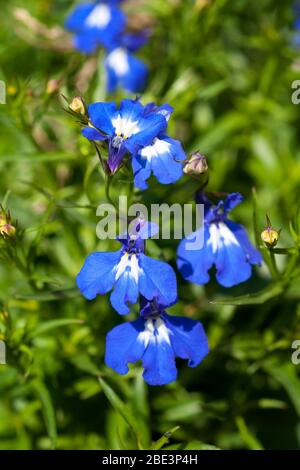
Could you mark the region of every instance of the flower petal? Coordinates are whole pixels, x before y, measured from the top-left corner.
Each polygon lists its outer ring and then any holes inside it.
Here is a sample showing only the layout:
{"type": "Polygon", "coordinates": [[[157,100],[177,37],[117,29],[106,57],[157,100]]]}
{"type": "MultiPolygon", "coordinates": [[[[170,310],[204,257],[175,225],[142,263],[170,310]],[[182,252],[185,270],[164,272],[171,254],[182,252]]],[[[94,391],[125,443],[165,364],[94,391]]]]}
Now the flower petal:
{"type": "Polygon", "coordinates": [[[253,246],[248,237],[247,233],[245,229],[242,225],[236,223],[228,220],[226,224],[233,233],[236,238],[239,242],[243,249],[246,255],[247,260],[252,264],[262,264],[262,256],[258,250],[253,246]]]}
{"type": "Polygon", "coordinates": [[[75,35],[73,40],[74,46],[76,49],[85,54],[92,54],[96,49],[98,45],[96,36],[89,30],[85,30],[80,32],[75,35]]]}
{"type": "Polygon", "coordinates": [[[154,321],[150,319],[146,320],[144,332],[139,335],[139,338],[143,338],[146,349],[142,358],[142,362],[144,369],[143,377],[148,384],[154,386],[167,384],[176,380],[177,376],[177,372],[174,354],[171,343],[169,331],[164,322],[161,318],[154,321]],[[155,333],[153,330],[155,327],[155,333]]]}
{"type": "Polygon", "coordinates": [[[170,334],[171,343],[176,357],[183,359],[188,359],[188,363],[189,367],[196,367],[209,352],[208,340],[202,325],[201,323],[188,318],[173,316],[164,313],[164,318],[167,328],[174,334],[170,334]]]}
{"type": "Polygon", "coordinates": [[[236,206],[242,202],[244,198],[243,197],[239,192],[234,192],[236,193],[232,193],[227,196],[224,202],[224,211],[227,213],[234,209],[236,206]]]}
{"type": "Polygon", "coordinates": [[[115,281],[115,267],[118,263],[121,255],[121,250],[116,252],[111,252],[105,253],[99,252],[93,253],[87,257],[83,266],[76,279],[77,285],[82,293],[87,299],[91,300],[95,298],[97,294],[105,294],[111,290],[115,281]]]}
{"type": "Polygon", "coordinates": [[[141,359],[145,349],[143,342],[137,340],[139,333],[144,330],[144,322],[141,318],[136,321],[125,323],[114,328],[107,334],[106,343],[105,364],[120,374],[123,375],[128,372],[128,363],[133,363],[141,359]]]}
{"type": "Polygon", "coordinates": [[[219,228],[215,228],[217,224],[212,224],[210,227],[211,236],[209,241],[212,245],[212,249],[215,256],[215,264],[217,269],[216,278],[221,285],[225,287],[231,287],[247,280],[250,278],[252,271],[250,263],[248,262],[244,251],[238,240],[227,226],[226,224],[222,223],[218,224],[219,228]]]}
{"type": "Polygon", "coordinates": [[[161,184],[168,184],[176,182],[183,175],[182,166],[179,160],[184,160],[186,156],[183,150],[180,142],[167,136],[163,136],[154,140],[152,144],[140,150],[138,154],[134,156],[132,162],[135,181],[135,186],[141,189],[145,189],[148,185],[144,182],[150,176],[151,170],[161,184]]]}
{"type": "Polygon", "coordinates": [[[192,233],[181,241],[178,247],[177,254],[177,266],[183,277],[185,279],[200,285],[205,284],[209,281],[210,277],[208,273],[214,262],[215,258],[210,245],[206,244],[210,235],[207,227],[204,228],[204,233],[202,233],[202,228],[192,233]],[[195,243],[201,243],[203,234],[204,240],[204,245],[198,250],[193,250],[191,245],[195,243]],[[195,240],[199,240],[199,242],[193,241],[195,240]]]}
{"type": "Polygon", "coordinates": [[[143,254],[140,254],[140,264],[142,271],[141,275],[139,277],[139,288],[140,292],[146,299],[151,300],[156,298],[158,302],[166,306],[172,305],[177,300],[177,284],[175,272],[169,264],[149,257],[143,254]]]}
{"type": "Polygon", "coordinates": [[[70,30],[73,31],[80,31],[83,29],[85,20],[92,11],[94,9],[95,5],[94,3],[88,3],[84,4],[80,4],[76,7],[75,8],[67,18],[65,22],[65,27],[70,30]]]}
{"type": "Polygon", "coordinates": [[[114,289],[110,297],[110,300],[113,307],[120,315],[125,315],[130,313],[130,309],[127,304],[135,304],[137,301],[139,293],[137,280],[135,280],[130,271],[125,271],[120,277],[117,281],[115,285],[114,289]]]}
{"type": "Polygon", "coordinates": [[[144,87],[148,72],[148,70],[145,64],[124,48],[118,47],[109,53],[105,61],[105,65],[108,76],[108,90],[110,93],[114,92],[118,85],[122,86],[126,90],[133,93],[141,91],[144,87]]]}
{"type": "Polygon", "coordinates": [[[88,139],[88,140],[95,141],[101,141],[107,139],[107,136],[103,134],[102,134],[96,129],[92,127],[87,127],[81,130],[82,134],[82,135],[88,139]]]}
{"type": "Polygon", "coordinates": [[[113,102],[109,102],[107,103],[103,102],[99,102],[94,104],[89,105],[88,109],[88,113],[91,120],[94,126],[106,134],[110,135],[110,136],[114,134],[114,127],[112,122],[117,112],[117,105],[113,102]]]}
{"type": "Polygon", "coordinates": [[[163,132],[164,132],[167,126],[167,122],[165,118],[162,114],[148,114],[144,117],[141,117],[138,124],[139,131],[134,134],[124,142],[124,144],[130,153],[131,152],[133,154],[141,148],[151,144],[156,137],[163,132]]]}

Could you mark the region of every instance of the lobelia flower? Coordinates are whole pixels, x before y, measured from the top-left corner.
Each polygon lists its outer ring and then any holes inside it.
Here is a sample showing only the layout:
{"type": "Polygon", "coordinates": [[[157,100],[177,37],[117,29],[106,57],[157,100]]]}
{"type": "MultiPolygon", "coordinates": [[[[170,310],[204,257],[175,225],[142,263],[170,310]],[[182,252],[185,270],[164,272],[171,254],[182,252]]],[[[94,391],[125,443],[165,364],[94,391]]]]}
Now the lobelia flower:
{"type": "MultiPolygon", "coordinates": [[[[153,173],[157,179],[162,184],[168,184],[173,183],[180,179],[183,173],[183,161],[187,158],[180,142],[170,137],[163,132],[153,140],[151,144],[140,149],[137,153],[133,155],[132,163],[134,175],[134,183],[137,188],[143,190],[148,188],[146,181],[153,173]]],[[[151,103],[145,107],[148,114],[163,114],[168,122],[173,110],[172,106],[166,105],[159,107],[151,103]]]]}
{"type": "Polygon", "coordinates": [[[129,371],[128,364],[141,360],[144,371],[143,376],[145,381],[150,385],[164,385],[177,380],[177,371],[175,358],[188,359],[188,367],[196,367],[209,352],[208,340],[201,323],[188,318],[173,316],[166,314],[164,306],[155,299],[149,302],[142,299],[142,307],[139,320],[125,323],[116,327],[109,332],[106,339],[105,364],[123,376],[129,371]]]}
{"type": "Polygon", "coordinates": [[[114,42],[116,37],[124,30],[126,23],[126,15],[117,7],[118,1],[102,1],[82,3],[75,7],[74,11],[70,14],[65,23],[65,27],[74,33],[74,44],[75,48],[84,53],[89,54],[94,52],[100,44],[109,49],[114,42]]]}
{"type": "Polygon", "coordinates": [[[164,262],[149,257],[145,255],[145,240],[156,233],[157,229],[156,224],[150,224],[146,222],[137,223],[135,234],[131,233],[118,239],[123,245],[120,250],[113,252],[96,252],[88,256],[80,272],[77,277],[77,284],[82,293],[87,299],[91,300],[95,298],[97,294],[105,294],[113,289],[110,299],[112,305],[117,312],[122,315],[128,314],[130,310],[127,304],[135,304],[140,294],[150,301],[155,297],[165,305],[169,305],[175,302],[177,298],[177,286],[175,274],[171,266],[164,262]]]}
{"type": "Polygon", "coordinates": [[[107,77],[107,89],[109,93],[113,93],[119,86],[130,92],[135,93],[141,92],[144,88],[148,74],[148,67],[132,53],[145,44],[148,38],[146,33],[138,35],[126,33],[119,36],[115,44],[107,54],[104,64],[106,69],[107,77]]]}
{"type": "Polygon", "coordinates": [[[228,195],[225,201],[220,201],[216,206],[212,204],[204,192],[200,192],[197,197],[196,201],[200,204],[204,204],[204,244],[202,248],[198,250],[188,249],[187,245],[195,237],[196,233],[194,232],[180,242],[177,253],[178,259],[177,261],[178,267],[183,277],[191,282],[202,285],[208,282],[210,278],[208,272],[214,264],[216,268],[216,279],[223,287],[231,287],[247,280],[251,277],[252,271],[252,265],[260,264],[262,260],[261,254],[252,245],[243,226],[228,219],[228,213],[243,200],[241,194],[237,193],[233,193],[228,195]]]}
{"type": "Polygon", "coordinates": [[[110,171],[113,175],[118,170],[126,154],[134,155],[141,149],[153,143],[154,139],[166,129],[167,125],[167,121],[163,113],[154,111],[150,112],[147,106],[143,106],[138,100],[132,100],[126,99],[121,102],[119,110],[114,102],[91,104],[88,108],[88,113],[90,121],[90,125],[82,130],[82,134],[90,140],[95,141],[108,140],[108,157],[107,164],[110,171]]]}

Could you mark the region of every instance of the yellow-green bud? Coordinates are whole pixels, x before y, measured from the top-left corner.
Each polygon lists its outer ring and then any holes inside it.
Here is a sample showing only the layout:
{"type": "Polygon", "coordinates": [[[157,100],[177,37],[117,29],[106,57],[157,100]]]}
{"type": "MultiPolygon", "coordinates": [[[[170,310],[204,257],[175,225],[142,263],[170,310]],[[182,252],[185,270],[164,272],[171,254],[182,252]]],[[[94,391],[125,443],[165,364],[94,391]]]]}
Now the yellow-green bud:
{"type": "Polygon", "coordinates": [[[14,237],[16,232],[16,228],[12,224],[11,216],[9,211],[7,212],[4,210],[2,206],[0,206],[0,235],[5,236],[14,237]]]}
{"type": "Polygon", "coordinates": [[[261,238],[267,247],[274,247],[276,246],[279,239],[280,233],[276,230],[270,227],[267,227],[261,234],[261,238]]]}
{"type": "Polygon", "coordinates": [[[208,169],[208,165],[205,156],[204,156],[199,152],[195,152],[195,153],[191,155],[189,159],[186,162],[183,168],[183,171],[185,174],[198,175],[206,173],[208,169]]]}
{"type": "Polygon", "coordinates": [[[0,233],[3,237],[4,236],[14,237],[16,232],[16,228],[12,225],[10,224],[0,225],[0,233]]]}
{"type": "Polygon", "coordinates": [[[86,106],[84,101],[82,97],[78,96],[75,96],[69,105],[69,108],[74,112],[82,115],[86,115],[86,106]]]}
{"type": "Polygon", "coordinates": [[[270,220],[268,216],[269,215],[266,215],[267,227],[262,231],[261,236],[262,241],[263,241],[268,248],[271,248],[276,246],[280,236],[280,231],[282,230],[277,230],[273,228],[270,220]]]}

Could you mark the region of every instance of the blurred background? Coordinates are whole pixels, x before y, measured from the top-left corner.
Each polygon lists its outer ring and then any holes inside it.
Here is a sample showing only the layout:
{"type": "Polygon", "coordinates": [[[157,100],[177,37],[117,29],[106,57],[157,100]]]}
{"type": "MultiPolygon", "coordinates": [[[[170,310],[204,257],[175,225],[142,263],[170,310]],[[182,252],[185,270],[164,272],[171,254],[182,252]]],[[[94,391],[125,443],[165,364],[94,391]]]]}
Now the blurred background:
{"type": "MultiPolygon", "coordinates": [[[[0,58],[0,79],[6,83],[6,104],[0,104],[0,202],[11,214],[13,226],[18,220],[15,238],[2,236],[0,246],[0,339],[6,343],[6,365],[0,365],[0,449],[134,449],[138,448],[207,449],[297,449],[300,445],[300,366],[292,363],[292,342],[300,338],[299,227],[300,166],[299,107],[292,103],[292,82],[300,78],[300,54],[295,27],[296,12],[293,1],[259,0],[132,0],[123,2],[133,28],[150,27],[150,42],[138,53],[150,68],[149,81],[141,102],[170,103],[175,109],[169,125],[169,134],[182,141],[187,154],[198,150],[206,156],[210,171],[208,191],[241,192],[246,199],[233,213],[234,219],[245,225],[254,243],[255,227],[259,233],[265,228],[265,213],[269,215],[274,227],[282,230],[276,257],[279,274],[269,271],[267,264],[256,270],[250,281],[232,289],[223,289],[213,281],[206,286],[197,286],[184,282],[177,270],[179,301],[169,312],[201,320],[208,335],[211,352],[196,369],[189,369],[183,361],[178,361],[178,382],[162,387],[147,387],[141,378],[141,367],[134,365],[127,376],[122,377],[105,367],[103,361],[106,333],[123,320],[111,308],[107,295],[88,303],[75,287],[75,278],[87,254],[96,250],[117,249],[118,243],[98,240],[96,236],[96,207],[105,200],[104,180],[93,146],[81,136],[80,128],[65,111],[61,93],[70,98],[81,93],[87,102],[122,99],[131,95],[121,91],[111,97],[106,95],[101,53],[87,57],[72,49],[70,37],[63,29],[64,20],[77,2],[65,0],[16,1],[1,2],[0,58]]],[[[164,186],[152,181],[148,191],[136,194],[136,198],[146,203],[191,203],[198,183],[184,176],[177,184],[164,186]]],[[[149,254],[175,265],[176,240],[148,243],[149,254]]],[[[114,183],[112,194],[114,199],[131,185],[129,172],[122,172],[114,183]]],[[[135,318],[137,311],[135,307],[130,317],[135,318]]]]}

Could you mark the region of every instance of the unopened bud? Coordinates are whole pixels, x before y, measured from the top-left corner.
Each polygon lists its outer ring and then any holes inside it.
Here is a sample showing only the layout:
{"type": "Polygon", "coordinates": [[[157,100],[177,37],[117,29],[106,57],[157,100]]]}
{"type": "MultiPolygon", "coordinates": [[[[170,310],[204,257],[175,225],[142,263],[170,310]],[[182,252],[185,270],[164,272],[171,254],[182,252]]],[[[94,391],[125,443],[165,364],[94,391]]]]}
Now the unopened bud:
{"type": "Polygon", "coordinates": [[[5,236],[14,237],[16,230],[15,226],[10,222],[12,222],[10,213],[5,211],[1,205],[0,208],[0,235],[5,236]]]}
{"type": "Polygon", "coordinates": [[[14,237],[16,232],[16,228],[12,225],[10,224],[0,225],[0,233],[3,237],[4,236],[14,237]]]}
{"type": "Polygon", "coordinates": [[[261,234],[261,238],[262,240],[268,248],[271,248],[276,246],[280,236],[280,230],[277,230],[272,227],[270,220],[267,215],[267,225],[266,229],[263,230],[261,234]]]}
{"type": "Polygon", "coordinates": [[[84,100],[79,96],[75,96],[69,105],[69,107],[73,112],[83,115],[87,114],[86,113],[86,106],[84,100]]]}
{"type": "Polygon", "coordinates": [[[208,169],[208,165],[205,156],[203,155],[199,152],[195,152],[195,153],[191,155],[187,162],[185,164],[183,168],[183,172],[186,174],[196,175],[200,175],[206,173],[208,169]]]}

